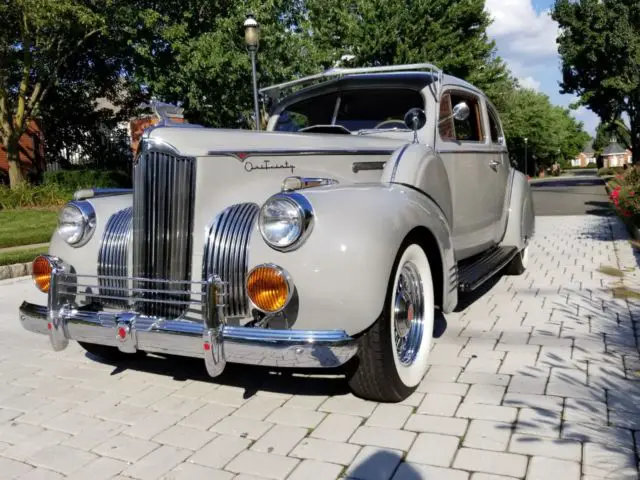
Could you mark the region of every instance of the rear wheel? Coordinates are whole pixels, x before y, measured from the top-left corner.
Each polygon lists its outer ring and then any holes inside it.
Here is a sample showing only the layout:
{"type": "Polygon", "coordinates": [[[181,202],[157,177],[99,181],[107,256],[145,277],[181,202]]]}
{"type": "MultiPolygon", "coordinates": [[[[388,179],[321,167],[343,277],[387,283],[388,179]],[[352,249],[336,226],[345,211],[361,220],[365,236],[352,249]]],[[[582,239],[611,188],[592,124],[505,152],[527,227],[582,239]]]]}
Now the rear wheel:
{"type": "Polygon", "coordinates": [[[82,342],[77,342],[89,353],[108,361],[113,361],[131,359],[143,357],[147,354],[141,350],[133,354],[125,353],[115,347],[97,344],[82,342]]]}
{"type": "Polygon", "coordinates": [[[428,367],[428,357],[432,341],[434,314],[434,296],[432,276],[428,259],[424,251],[418,244],[413,243],[402,249],[396,261],[390,280],[382,314],[369,331],[359,339],[359,348],[353,369],[349,376],[349,384],[355,394],[366,399],[384,402],[401,402],[414,392],[421,381],[428,367]]]}

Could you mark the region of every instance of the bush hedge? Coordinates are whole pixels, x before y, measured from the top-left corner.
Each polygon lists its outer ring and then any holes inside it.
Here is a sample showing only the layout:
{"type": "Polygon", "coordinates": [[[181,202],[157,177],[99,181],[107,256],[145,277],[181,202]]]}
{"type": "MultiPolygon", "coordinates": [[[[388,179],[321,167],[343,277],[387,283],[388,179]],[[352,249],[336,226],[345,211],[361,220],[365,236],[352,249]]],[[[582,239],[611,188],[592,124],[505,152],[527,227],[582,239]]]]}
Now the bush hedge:
{"type": "Polygon", "coordinates": [[[54,185],[69,190],[76,190],[93,187],[98,188],[131,188],[131,178],[128,172],[117,170],[59,170],[61,171],[45,172],[43,185],[54,185]]]}
{"type": "Polygon", "coordinates": [[[625,171],[623,167],[606,167],[599,169],[597,173],[598,175],[599,176],[607,176],[614,175],[623,174],[625,171]]]}
{"type": "Polygon", "coordinates": [[[616,211],[622,218],[636,226],[640,226],[640,170],[633,168],[629,168],[625,173],[618,173],[615,177],[607,182],[610,191],[609,196],[613,204],[616,211]]]}
{"type": "Polygon", "coordinates": [[[11,209],[29,207],[40,207],[57,206],[62,205],[73,197],[73,190],[63,189],[55,185],[44,185],[34,186],[27,183],[23,183],[14,189],[9,189],[8,187],[0,185],[0,209],[11,209]]]}

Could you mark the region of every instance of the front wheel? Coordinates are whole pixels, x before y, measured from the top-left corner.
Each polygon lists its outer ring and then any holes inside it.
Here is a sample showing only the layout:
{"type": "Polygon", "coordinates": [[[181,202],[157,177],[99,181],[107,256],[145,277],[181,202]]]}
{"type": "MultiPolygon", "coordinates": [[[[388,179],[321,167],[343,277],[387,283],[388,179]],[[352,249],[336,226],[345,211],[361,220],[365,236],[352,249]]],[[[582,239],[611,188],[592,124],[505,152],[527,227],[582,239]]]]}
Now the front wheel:
{"type": "Polygon", "coordinates": [[[383,313],[368,332],[359,339],[359,347],[357,357],[348,378],[351,389],[358,396],[371,400],[386,402],[401,402],[414,392],[421,381],[428,367],[428,357],[432,342],[434,315],[434,297],[432,275],[428,259],[424,251],[418,244],[413,243],[401,250],[395,262],[385,300],[383,313]]]}

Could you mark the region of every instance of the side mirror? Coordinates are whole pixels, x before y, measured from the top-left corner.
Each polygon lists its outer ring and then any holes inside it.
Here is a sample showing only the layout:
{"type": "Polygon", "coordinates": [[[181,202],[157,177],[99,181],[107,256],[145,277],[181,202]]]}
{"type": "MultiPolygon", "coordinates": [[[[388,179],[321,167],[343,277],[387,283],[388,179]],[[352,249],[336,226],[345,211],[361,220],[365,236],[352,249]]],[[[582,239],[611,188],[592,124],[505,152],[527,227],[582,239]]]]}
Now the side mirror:
{"type": "Polygon", "coordinates": [[[457,121],[463,121],[467,120],[470,114],[470,109],[466,102],[461,102],[453,107],[453,118],[457,121]]]}
{"type": "Polygon", "coordinates": [[[416,107],[411,109],[406,113],[404,118],[404,122],[407,127],[415,132],[423,128],[426,123],[427,118],[425,112],[421,109],[416,107]]]}

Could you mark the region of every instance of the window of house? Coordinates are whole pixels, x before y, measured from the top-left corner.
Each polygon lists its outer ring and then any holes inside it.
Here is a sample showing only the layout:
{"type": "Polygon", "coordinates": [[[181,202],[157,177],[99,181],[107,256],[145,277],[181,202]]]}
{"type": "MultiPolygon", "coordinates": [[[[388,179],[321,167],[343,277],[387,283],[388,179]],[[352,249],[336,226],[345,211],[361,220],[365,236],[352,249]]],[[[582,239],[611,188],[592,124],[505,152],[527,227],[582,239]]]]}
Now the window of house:
{"type": "Polygon", "coordinates": [[[445,141],[472,142],[483,142],[485,137],[484,135],[481,109],[478,99],[473,95],[456,92],[444,94],[440,103],[439,129],[441,138],[445,141]],[[453,118],[453,107],[461,102],[466,102],[470,109],[470,113],[467,119],[462,121],[453,118]]]}

